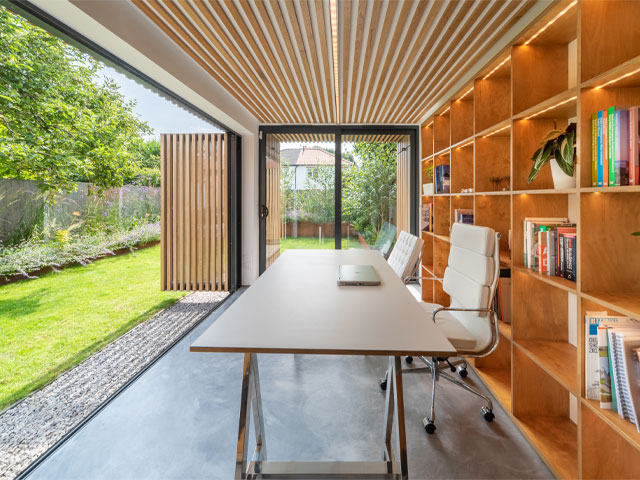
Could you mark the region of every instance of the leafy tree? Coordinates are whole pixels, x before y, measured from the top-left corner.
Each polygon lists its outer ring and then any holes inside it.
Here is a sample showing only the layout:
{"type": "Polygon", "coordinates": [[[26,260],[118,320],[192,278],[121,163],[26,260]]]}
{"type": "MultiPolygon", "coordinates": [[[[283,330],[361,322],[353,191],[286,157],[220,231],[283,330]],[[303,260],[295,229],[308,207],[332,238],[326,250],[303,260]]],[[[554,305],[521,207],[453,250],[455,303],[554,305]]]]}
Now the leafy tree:
{"type": "Polygon", "coordinates": [[[145,139],[139,138],[135,144],[133,150],[133,156],[134,172],[133,177],[126,178],[126,183],[134,183],[140,185],[160,187],[160,156],[161,150],[159,141],[154,139],[145,139]]]}
{"type": "Polygon", "coordinates": [[[133,113],[134,102],[126,101],[113,81],[106,79],[99,85],[95,81],[101,67],[97,61],[0,6],[0,176],[34,180],[43,192],[73,191],[77,181],[89,181],[99,190],[122,185],[125,180],[136,174],[135,153],[141,137],[150,132],[150,128],[133,113]]]}
{"type": "Polygon", "coordinates": [[[371,244],[375,242],[385,222],[391,222],[395,216],[396,194],[397,182],[396,184],[397,143],[371,143],[365,142],[354,144],[353,154],[354,167],[343,169],[342,175],[343,181],[343,220],[352,224],[357,231],[361,232],[367,241],[371,244]]]}

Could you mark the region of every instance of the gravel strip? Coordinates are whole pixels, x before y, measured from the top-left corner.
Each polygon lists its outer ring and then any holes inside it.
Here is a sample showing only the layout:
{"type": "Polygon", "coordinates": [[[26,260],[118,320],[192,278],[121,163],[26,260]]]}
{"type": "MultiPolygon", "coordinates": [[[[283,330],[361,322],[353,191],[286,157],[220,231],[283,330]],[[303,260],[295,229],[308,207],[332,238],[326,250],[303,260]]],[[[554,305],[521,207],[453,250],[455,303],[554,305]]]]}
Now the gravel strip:
{"type": "Polygon", "coordinates": [[[104,402],[132,377],[152,361],[172,343],[205,317],[228,294],[215,292],[196,292],[182,298],[172,306],[160,312],[150,319],[138,325],[44,387],[0,413],[0,479],[13,479],[76,425],[104,402]]]}

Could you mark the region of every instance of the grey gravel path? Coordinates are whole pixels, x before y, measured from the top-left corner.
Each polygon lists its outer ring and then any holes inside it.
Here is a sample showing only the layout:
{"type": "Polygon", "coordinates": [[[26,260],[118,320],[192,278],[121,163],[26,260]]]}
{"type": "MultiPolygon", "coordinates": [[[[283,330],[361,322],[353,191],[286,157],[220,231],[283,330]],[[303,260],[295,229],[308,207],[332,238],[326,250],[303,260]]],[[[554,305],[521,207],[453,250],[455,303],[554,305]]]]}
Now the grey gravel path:
{"type": "Polygon", "coordinates": [[[0,479],[12,479],[17,475],[107,399],[132,377],[153,360],[186,331],[203,319],[221,301],[226,297],[228,293],[195,292],[184,297],[177,303],[137,326],[52,382],[23,400],[0,413],[0,479]]]}

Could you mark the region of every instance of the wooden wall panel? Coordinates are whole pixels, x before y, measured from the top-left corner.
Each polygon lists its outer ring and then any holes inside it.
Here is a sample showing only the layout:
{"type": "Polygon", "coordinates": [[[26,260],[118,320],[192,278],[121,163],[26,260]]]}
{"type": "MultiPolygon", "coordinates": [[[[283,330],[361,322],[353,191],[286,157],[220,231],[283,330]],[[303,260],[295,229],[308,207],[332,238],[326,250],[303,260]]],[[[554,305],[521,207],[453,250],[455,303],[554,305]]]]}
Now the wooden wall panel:
{"type": "Polygon", "coordinates": [[[161,290],[183,290],[228,291],[228,195],[227,188],[228,134],[162,134],[161,139],[161,290]]]}
{"type": "Polygon", "coordinates": [[[280,177],[280,141],[273,135],[267,135],[266,148],[266,204],[269,211],[266,221],[266,269],[279,257],[280,253],[281,221],[281,200],[280,177]]]}

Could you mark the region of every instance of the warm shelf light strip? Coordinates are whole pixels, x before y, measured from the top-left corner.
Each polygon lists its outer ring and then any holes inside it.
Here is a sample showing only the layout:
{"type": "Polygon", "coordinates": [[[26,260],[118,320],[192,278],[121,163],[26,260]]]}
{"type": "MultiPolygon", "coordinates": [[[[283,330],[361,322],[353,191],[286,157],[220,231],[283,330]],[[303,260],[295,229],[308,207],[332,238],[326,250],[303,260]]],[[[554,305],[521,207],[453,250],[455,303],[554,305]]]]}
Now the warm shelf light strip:
{"type": "Polygon", "coordinates": [[[483,78],[484,81],[492,75],[505,64],[510,60],[510,56],[509,56],[499,64],[486,75],[483,78]]]}
{"type": "Polygon", "coordinates": [[[573,97],[558,103],[547,108],[541,111],[535,113],[524,118],[527,120],[533,118],[542,114],[548,111],[575,100],[576,100],[577,96],[573,96],[573,97]]]}
{"type": "Polygon", "coordinates": [[[577,4],[577,0],[575,0],[570,4],[558,14],[543,27],[524,43],[524,45],[528,45],[532,41],[541,34],[563,15],[568,12],[571,8],[577,4]]]}
{"type": "Polygon", "coordinates": [[[463,94],[457,101],[461,101],[462,100],[470,93],[474,90],[474,88],[473,86],[463,94]]]}
{"type": "Polygon", "coordinates": [[[511,127],[511,125],[507,125],[499,129],[484,136],[484,138],[486,138],[494,135],[511,127]]]}
{"type": "Polygon", "coordinates": [[[640,68],[637,69],[633,71],[622,75],[605,83],[594,88],[598,89],[603,88],[618,81],[640,72],[640,68]]]}
{"type": "Polygon", "coordinates": [[[332,41],[333,67],[334,77],[335,99],[337,123],[340,123],[339,96],[339,83],[338,60],[338,32],[337,9],[337,0],[330,0],[330,17],[332,41]]]}
{"type": "Polygon", "coordinates": [[[443,112],[439,114],[441,116],[446,114],[450,109],[450,107],[447,107],[443,112]]]}
{"type": "Polygon", "coordinates": [[[463,145],[458,146],[457,148],[463,148],[473,144],[473,140],[472,140],[468,142],[463,145]]]}

